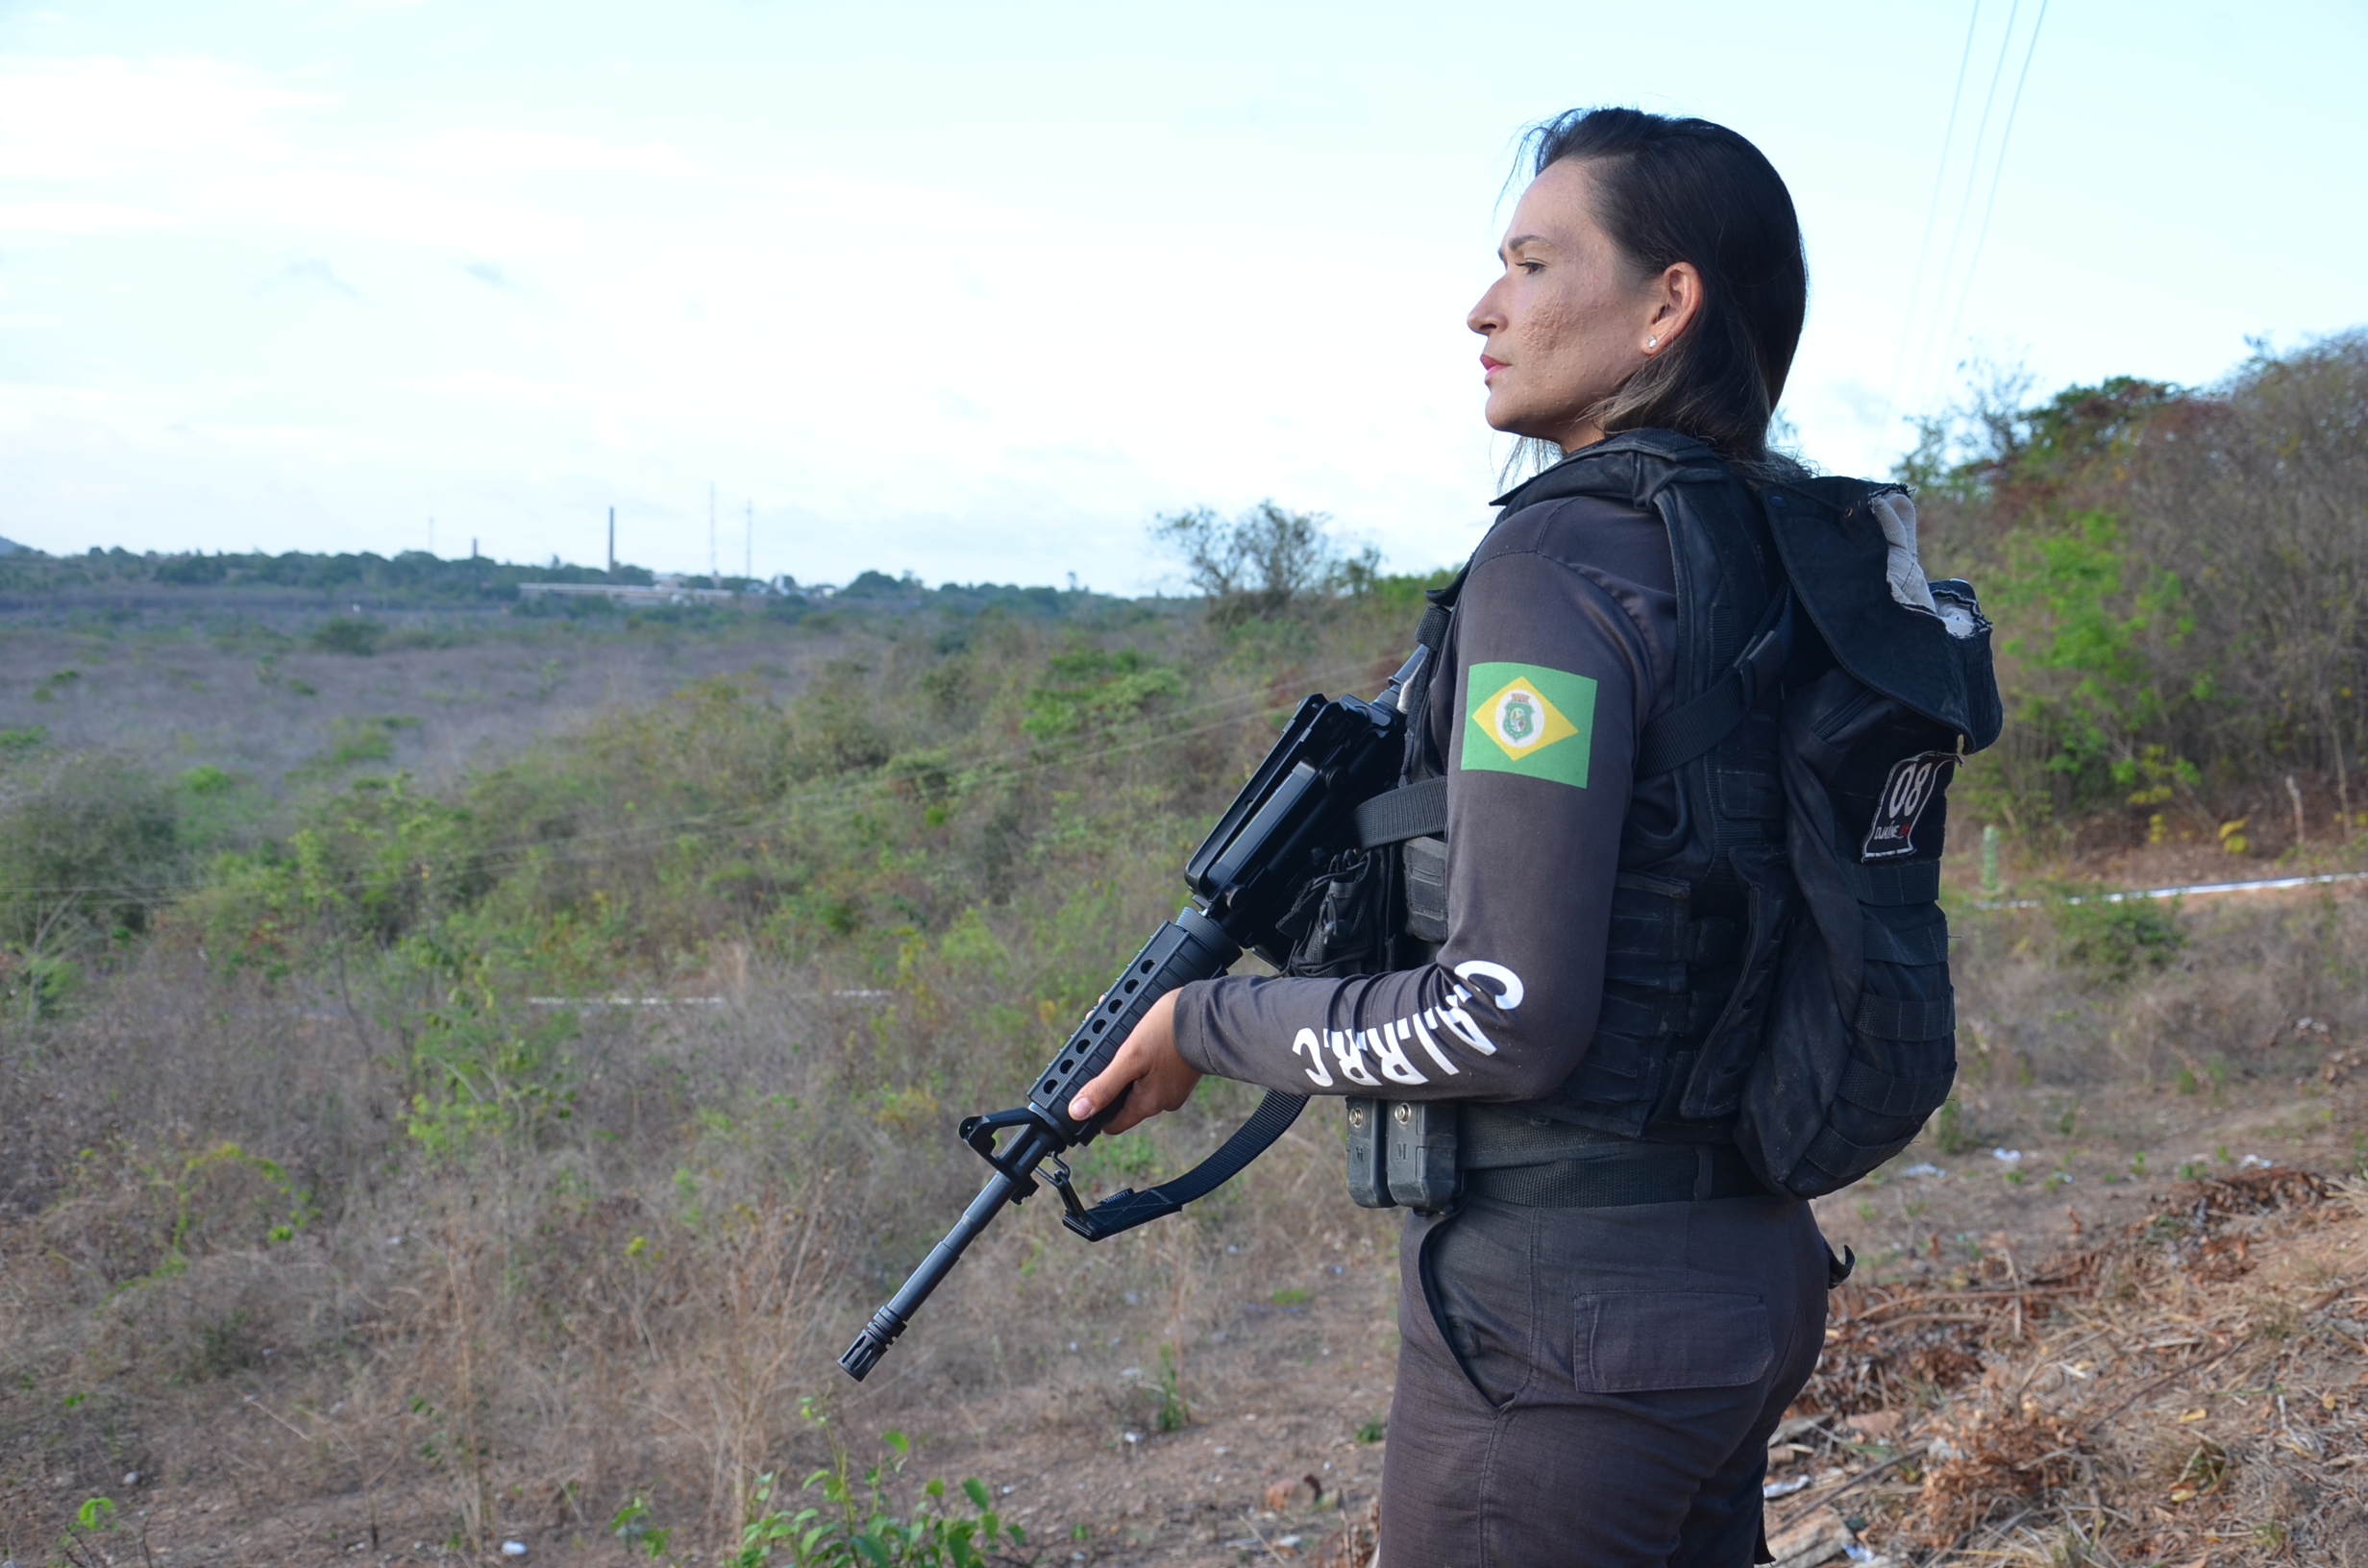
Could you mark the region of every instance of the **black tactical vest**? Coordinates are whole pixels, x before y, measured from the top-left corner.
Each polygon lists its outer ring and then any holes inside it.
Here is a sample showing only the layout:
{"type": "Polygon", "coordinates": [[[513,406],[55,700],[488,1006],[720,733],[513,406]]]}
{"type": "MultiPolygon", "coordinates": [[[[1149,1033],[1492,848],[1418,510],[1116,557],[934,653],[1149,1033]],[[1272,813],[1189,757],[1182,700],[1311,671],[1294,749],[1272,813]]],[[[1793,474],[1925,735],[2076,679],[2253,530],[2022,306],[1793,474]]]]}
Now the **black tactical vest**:
{"type": "MultiPolygon", "coordinates": [[[[1557,1121],[1632,1138],[1689,1142],[1725,1141],[1756,1050],[1776,949],[1794,894],[1784,860],[1785,802],[1776,751],[1780,673],[1791,649],[1789,599],[1760,498],[1709,446],[1672,432],[1642,429],[1595,444],[1497,500],[1503,513],[1571,496],[1596,496],[1661,516],[1670,537],[1678,605],[1673,704],[1640,739],[1638,774],[1674,771],[1680,807],[1673,830],[1655,837],[1632,821],[1622,840],[1600,1021],[1582,1066],[1546,1100],[1530,1109],[1557,1121]]],[[[1444,939],[1443,842],[1424,836],[1402,846],[1408,934],[1418,943],[1444,939]]],[[[1408,781],[1442,777],[1445,763],[1429,741],[1427,683],[1410,703],[1408,781]]],[[[1462,576],[1435,595],[1419,637],[1437,654],[1462,576]]],[[[1395,964],[1420,963],[1423,951],[1399,951],[1395,964]]]]}
{"type": "MultiPolygon", "coordinates": [[[[1473,1119],[1448,1102],[1348,1102],[1350,1191],[1359,1203],[1438,1208],[1453,1201],[1459,1170],[1538,1153],[1559,1124],[1567,1139],[1737,1145],[1764,1188],[1813,1197],[1856,1181],[1907,1145],[1947,1093],[1954,1074],[1954,1016],[1938,875],[1946,824],[1945,788],[1957,761],[1995,740],[2002,721],[1985,621],[1968,584],[1923,582],[1910,548],[1893,556],[1881,496],[1898,488],[1854,478],[1795,477],[1755,487],[1701,442],[1667,431],[1640,429],[1594,445],[1498,500],[1506,512],[1570,496],[1594,496],[1658,515],[1670,539],[1677,603],[1672,703],[1639,735],[1635,775],[1670,778],[1676,803],[1665,832],[1632,813],[1622,836],[1599,1021],[1580,1066],[1548,1097],[1473,1119]],[[1520,1141],[1522,1150],[1477,1148],[1474,1137],[1520,1141]]],[[[1432,594],[1399,700],[1409,719],[1403,783],[1357,809],[1360,845],[1308,889],[1292,973],[1347,974],[1430,963],[1446,935],[1444,762],[1429,740],[1429,683],[1464,577],[1432,594]]]]}

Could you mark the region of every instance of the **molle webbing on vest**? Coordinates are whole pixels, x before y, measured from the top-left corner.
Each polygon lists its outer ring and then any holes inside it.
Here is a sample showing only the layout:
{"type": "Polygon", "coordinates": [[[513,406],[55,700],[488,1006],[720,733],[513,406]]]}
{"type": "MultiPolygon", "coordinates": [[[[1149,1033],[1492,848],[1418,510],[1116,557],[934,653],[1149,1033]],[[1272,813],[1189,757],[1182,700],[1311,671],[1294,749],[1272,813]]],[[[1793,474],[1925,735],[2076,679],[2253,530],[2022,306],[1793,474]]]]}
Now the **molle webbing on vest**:
{"type": "Polygon", "coordinates": [[[1937,860],[1889,864],[1844,863],[1841,868],[1851,892],[1860,903],[1880,906],[1901,906],[1934,902],[1938,896],[1940,881],[1937,860]]]}

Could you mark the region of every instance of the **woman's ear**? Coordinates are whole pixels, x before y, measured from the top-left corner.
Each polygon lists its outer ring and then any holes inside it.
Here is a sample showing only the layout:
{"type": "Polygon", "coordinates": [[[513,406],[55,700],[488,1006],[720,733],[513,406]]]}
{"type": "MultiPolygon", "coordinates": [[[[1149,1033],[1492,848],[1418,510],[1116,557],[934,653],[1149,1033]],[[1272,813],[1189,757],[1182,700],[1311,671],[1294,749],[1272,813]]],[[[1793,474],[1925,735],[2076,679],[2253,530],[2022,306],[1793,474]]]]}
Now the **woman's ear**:
{"type": "Polygon", "coordinates": [[[1642,348],[1647,356],[1654,356],[1666,350],[1698,315],[1703,298],[1703,283],[1699,272],[1691,262],[1681,261],[1671,265],[1645,286],[1650,306],[1642,348]]]}

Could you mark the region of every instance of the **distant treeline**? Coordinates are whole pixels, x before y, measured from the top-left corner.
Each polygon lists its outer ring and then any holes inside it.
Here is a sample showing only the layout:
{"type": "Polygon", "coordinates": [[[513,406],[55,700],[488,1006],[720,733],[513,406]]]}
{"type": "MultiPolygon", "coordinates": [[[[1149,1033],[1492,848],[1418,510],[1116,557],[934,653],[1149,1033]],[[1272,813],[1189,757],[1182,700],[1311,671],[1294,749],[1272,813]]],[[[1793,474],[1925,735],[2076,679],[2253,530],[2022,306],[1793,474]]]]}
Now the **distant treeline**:
{"type": "Polygon", "coordinates": [[[1902,475],[1918,492],[1931,572],[1973,577],[1997,626],[2000,678],[2010,710],[2006,737],[1968,780],[1983,815],[2021,828],[2116,821],[2158,839],[2200,833],[2287,843],[2301,824],[2312,842],[2368,825],[2368,780],[2359,776],[2368,736],[2368,331],[2351,331],[2281,356],[2262,352],[2217,386],[2183,387],[2127,377],[2066,389],[2034,407],[2011,379],[1953,420],[1934,423],[1902,475]]]}
{"type": "MultiPolygon", "coordinates": [[[[319,592],[326,598],[363,595],[382,606],[514,602],[524,584],[653,586],[658,578],[650,569],[622,563],[613,571],[558,562],[538,566],[498,561],[488,557],[446,558],[414,550],[387,557],[376,553],[251,552],[140,553],[94,547],[85,553],[54,556],[27,549],[0,556],[0,593],[51,594],[144,588],[319,592]]],[[[855,601],[883,608],[938,605],[967,611],[997,605],[1014,612],[1060,617],[1104,596],[1080,588],[949,582],[932,589],[908,573],[900,577],[870,569],[842,587],[799,584],[794,578],[686,576],[674,579],[683,586],[769,595],[793,611],[826,602],[855,601]]],[[[565,606],[565,613],[598,612],[578,600],[565,606]]]]}
{"type": "Polygon", "coordinates": [[[640,567],[621,566],[615,573],[557,563],[547,566],[517,565],[482,557],[447,559],[422,551],[405,551],[388,558],[373,552],[329,554],[309,552],[141,553],[94,547],[84,554],[53,556],[29,550],[0,557],[0,591],[43,592],[154,586],[195,588],[240,587],[379,595],[423,600],[515,599],[518,585],[529,582],[650,584],[654,574],[640,567]]]}

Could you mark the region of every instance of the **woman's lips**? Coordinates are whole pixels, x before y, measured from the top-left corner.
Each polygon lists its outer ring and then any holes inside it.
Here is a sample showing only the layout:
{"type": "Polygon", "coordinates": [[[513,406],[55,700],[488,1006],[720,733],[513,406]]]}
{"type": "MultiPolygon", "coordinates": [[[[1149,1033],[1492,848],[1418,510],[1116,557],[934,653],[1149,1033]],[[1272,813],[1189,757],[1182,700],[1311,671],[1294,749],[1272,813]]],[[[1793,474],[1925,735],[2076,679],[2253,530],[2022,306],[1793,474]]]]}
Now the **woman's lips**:
{"type": "Polygon", "coordinates": [[[1483,353],[1480,358],[1484,371],[1484,381],[1491,378],[1495,372],[1503,367],[1506,362],[1497,360],[1483,353]]]}

